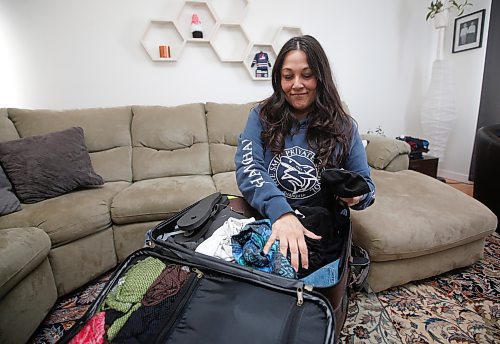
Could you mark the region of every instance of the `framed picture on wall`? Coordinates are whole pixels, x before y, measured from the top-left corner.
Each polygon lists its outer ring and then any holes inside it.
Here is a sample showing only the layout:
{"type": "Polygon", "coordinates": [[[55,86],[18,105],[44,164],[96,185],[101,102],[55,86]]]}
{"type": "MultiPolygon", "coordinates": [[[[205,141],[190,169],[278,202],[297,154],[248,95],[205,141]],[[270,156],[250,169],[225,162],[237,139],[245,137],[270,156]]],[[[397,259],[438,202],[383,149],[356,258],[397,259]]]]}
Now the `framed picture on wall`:
{"type": "Polygon", "coordinates": [[[456,18],[454,25],[453,45],[452,52],[455,53],[477,48],[482,46],[483,33],[485,13],[485,9],[483,9],[467,15],[456,18]]]}

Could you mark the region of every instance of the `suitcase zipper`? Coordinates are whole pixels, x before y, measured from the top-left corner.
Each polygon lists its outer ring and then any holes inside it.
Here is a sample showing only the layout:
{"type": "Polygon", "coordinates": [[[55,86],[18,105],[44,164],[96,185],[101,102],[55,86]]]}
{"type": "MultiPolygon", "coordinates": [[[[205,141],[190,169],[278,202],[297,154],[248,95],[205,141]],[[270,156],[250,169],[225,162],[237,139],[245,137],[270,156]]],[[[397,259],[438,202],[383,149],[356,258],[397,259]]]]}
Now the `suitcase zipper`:
{"type": "Polygon", "coordinates": [[[312,285],[304,284],[303,289],[302,287],[298,287],[296,290],[297,296],[297,306],[302,306],[303,304],[303,298],[304,290],[310,292],[313,290],[313,286],[312,285]]]}
{"type": "Polygon", "coordinates": [[[296,305],[292,304],[292,306],[290,310],[290,314],[287,320],[287,322],[285,326],[285,335],[286,333],[285,340],[281,342],[285,344],[295,343],[296,339],[297,327],[297,323],[300,318],[303,311],[302,304],[300,304],[300,306],[298,301],[296,305]]]}
{"type": "Polygon", "coordinates": [[[309,289],[310,285],[304,285],[304,288],[299,286],[296,290],[297,297],[297,301],[295,305],[292,304],[290,311],[291,314],[289,316],[285,328],[286,340],[282,342],[288,344],[290,343],[294,343],[295,341],[297,324],[296,324],[303,309],[302,307],[304,300],[304,289],[309,289]]]}
{"type": "Polygon", "coordinates": [[[304,288],[300,287],[296,289],[297,295],[297,303],[296,303],[299,307],[303,305],[303,289],[304,288]]]}
{"type": "Polygon", "coordinates": [[[193,267],[192,270],[195,274],[196,272],[197,278],[201,279],[204,275],[204,273],[197,268],[195,267],[193,267]]]}
{"type": "Polygon", "coordinates": [[[189,300],[190,300],[195,290],[198,285],[200,280],[204,277],[204,273],[195,267],[194,267],[190,269],[195,275],[190,277],[189,284],[186,289],[183,290],[182,294],[178,296],[178,300],[174,306],[175,310],[159,334],[154,342],[157,343],[164,343],[166,338],[170,335],[171,330],[173,329],[174,325],[178,320],[179,315],[181,314],[189,300]]]}

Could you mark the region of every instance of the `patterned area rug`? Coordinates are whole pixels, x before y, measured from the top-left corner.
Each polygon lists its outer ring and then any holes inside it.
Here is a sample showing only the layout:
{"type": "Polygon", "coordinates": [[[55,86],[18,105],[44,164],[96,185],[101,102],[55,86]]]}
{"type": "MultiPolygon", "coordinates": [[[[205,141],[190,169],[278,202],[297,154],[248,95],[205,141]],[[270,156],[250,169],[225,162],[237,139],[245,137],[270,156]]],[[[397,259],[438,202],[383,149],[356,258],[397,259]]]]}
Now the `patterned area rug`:
{"type": "Polygon", "coordinates": [[[452,271],[435,277],[386,290],[376,294],[354,294],[351,299],[347,322],[341,337],[342,343],[500,343],[500,235],[493,233],[486,241],[484,260],[469,267],[452,271]]]}
{"type": "MultiPolygon", "coordinates": [[[[484,260],[464,269],[459,269],[439,276],[393,288],[379,293],[356,293],[351,296],[346,324],[341,335],[341,343],[500,343],[500,235],[496,233],[487,238],[484,260]]],[[[110,272],[87,286],[59,300],[32,338],[31,343],[56,343],[83,315],[109,278],[110,272]]]]}

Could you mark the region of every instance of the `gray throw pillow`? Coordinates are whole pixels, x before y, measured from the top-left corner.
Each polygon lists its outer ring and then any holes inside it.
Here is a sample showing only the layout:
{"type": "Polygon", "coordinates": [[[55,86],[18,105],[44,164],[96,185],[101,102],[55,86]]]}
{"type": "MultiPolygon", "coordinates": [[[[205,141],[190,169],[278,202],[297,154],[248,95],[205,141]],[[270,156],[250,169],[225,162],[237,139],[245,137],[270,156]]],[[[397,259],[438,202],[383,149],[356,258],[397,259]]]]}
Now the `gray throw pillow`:
{"type": "Polygon", "coordinates": [[[84,139],[84,130],[78,126],[61,131],[29,137],[0,143],[0,161],[13,186],[13,190],[23,203],[34,203],[61,195],[82,186],[91,186],[102,185],[104,182],[101,176],[97,175],[93,169],[90,158],[84,139]]]}
{"type": "Polygon", "coordinates": [[[12,191],[12,186],[0,165],[0,216],[6,215],[21,209],[20,202],[16,195],[12,191]]]}

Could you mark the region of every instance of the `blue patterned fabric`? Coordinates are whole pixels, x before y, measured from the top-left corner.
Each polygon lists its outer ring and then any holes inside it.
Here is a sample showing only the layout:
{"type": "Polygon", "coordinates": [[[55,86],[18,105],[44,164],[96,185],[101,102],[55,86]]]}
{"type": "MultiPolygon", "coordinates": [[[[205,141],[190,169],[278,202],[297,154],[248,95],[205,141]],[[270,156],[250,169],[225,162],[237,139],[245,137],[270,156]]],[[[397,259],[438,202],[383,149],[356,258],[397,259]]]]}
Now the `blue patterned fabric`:
{"type": "Polygon", "coordinates": [[[263,219],[248,224],[243,228],[239,234],[232,236],[232,249],[235,260],[238,264],[256,269],[262,271],[272,273],[289,278],[297,278],[296,273],[287,258],[283,256],[279,250],[279,241],[275,241],[267,254],[263,254],[263,249],[272,232],[270,219],[263,219]]]}

